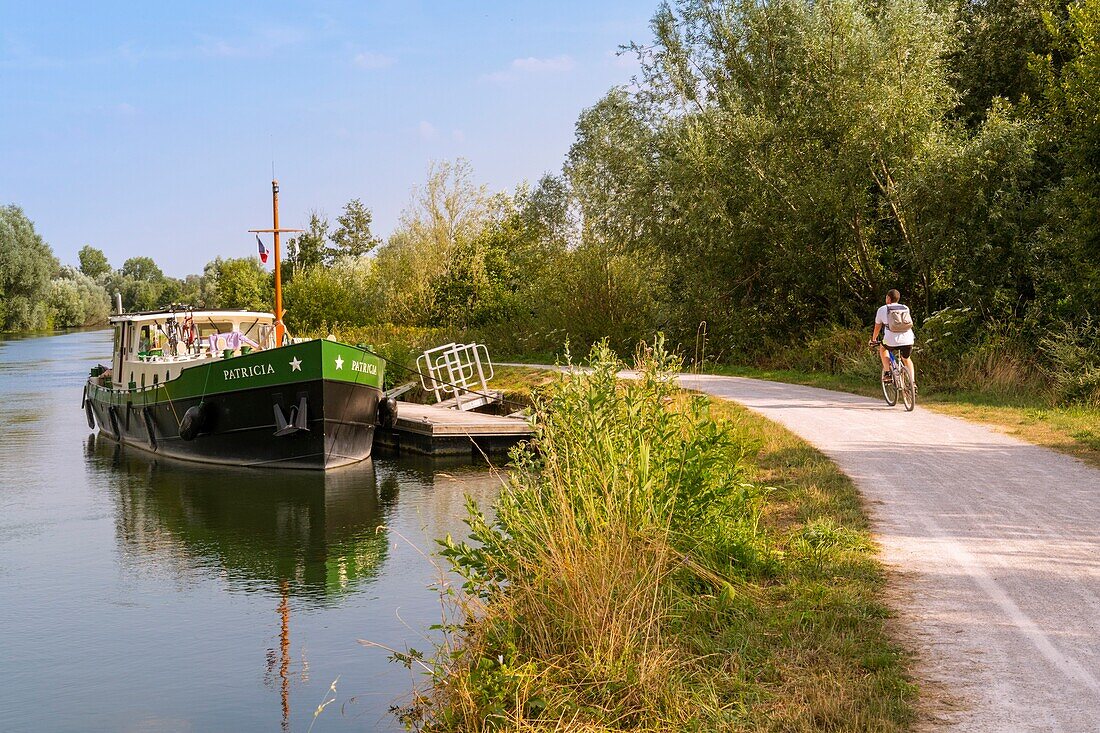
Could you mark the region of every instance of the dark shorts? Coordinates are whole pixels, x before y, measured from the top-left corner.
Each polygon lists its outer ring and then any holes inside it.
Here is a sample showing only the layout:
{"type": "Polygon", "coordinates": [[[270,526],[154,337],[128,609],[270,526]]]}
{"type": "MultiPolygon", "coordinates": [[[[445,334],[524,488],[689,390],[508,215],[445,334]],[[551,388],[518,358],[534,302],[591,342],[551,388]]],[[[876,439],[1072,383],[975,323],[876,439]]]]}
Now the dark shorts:
{"type": "Polygon", "coordinates": [[[913,346],[909,345],[892,347],[882,344],[888,351],[898,352],[903,358],[907,359],[911,357],[913,346]]]}

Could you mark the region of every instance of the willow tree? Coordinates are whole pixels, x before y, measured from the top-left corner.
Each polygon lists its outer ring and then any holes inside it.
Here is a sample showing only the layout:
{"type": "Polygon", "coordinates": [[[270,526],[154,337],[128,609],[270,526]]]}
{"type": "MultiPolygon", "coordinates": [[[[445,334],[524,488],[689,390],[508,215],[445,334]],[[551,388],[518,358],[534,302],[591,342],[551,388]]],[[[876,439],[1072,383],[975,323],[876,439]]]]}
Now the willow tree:
{"type": "Polygon", "coordinates": [[[50,326],[50,310],[47,300],[50,290],[50,279],[58,264],[49,246],[35,230],[34,225],[18,206],[0,206],[0,331],[42,329],[50,326]]]}
{"type": "Polygon", "coordinates": [[[460,159],[456,161],[432,161],[425,184],[414,187],[410,201],[402,213],[399,224],[386,243],[377,250],[377,269],[389,318],[392,322],[420,325],[428,324],[432,310],[433,283],[443,275],[452,256],[467,243],[474,239],[485,225],[491,209],[491,198],[486,187],[475,183],[472,169],[468,161],[460,159]]]}

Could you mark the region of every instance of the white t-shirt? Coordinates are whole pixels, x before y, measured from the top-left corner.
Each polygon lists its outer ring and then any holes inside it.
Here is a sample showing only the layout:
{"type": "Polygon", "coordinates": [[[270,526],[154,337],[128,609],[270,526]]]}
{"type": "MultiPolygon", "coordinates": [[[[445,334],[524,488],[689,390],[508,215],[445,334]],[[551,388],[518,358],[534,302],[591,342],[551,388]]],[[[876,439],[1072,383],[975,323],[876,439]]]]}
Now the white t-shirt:
{"type": "MultiPolygon", "coordinates": [[[[883,305],[878,309],[875,320],[876,324],[882,324],[884,329],[883,341],[886,346],[894,347],[914,345],[915,337],[914,329],[902,333],[896,334],[888,329],[888,309],[887,305],[883,305]]],[[[899,303],[890,305],[903,305],[899,303]]]]}

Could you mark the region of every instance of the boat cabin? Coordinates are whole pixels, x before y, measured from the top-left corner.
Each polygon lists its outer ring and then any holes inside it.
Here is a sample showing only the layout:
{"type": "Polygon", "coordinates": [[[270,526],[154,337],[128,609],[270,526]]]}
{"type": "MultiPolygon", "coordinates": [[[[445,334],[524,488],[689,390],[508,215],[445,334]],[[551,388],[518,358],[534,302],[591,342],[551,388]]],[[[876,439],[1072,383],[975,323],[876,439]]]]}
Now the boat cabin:
{"type": "Polygon", "coordinates": [[[115,330],[114,349],[110,373],[105,375],[114,389],[133,389],[150,387],[178,376],[182,370],[214,360],[227,359],[256,351],[274,348],[276,344],[274,314],[241,310],[168,310],[162,311],[124,314],[112,316],[110,322],[115,330]]]}

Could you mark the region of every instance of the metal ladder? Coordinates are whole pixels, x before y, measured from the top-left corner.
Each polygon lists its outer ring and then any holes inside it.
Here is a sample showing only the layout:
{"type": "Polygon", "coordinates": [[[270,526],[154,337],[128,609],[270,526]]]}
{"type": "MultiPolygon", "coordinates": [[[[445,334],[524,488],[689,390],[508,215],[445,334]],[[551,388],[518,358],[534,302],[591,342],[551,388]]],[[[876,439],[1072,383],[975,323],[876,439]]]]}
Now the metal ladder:
{"type": "Polygon", "coordinates": [[[438,406],[466,411],[501,401],[501,393],[489,391],[488,382],[496,374],[485,344],[459,344],[454,342],[425,351],[416,360],[423,390],[433,393],[438,406]]]}

